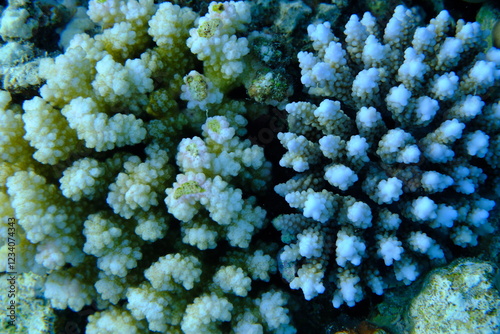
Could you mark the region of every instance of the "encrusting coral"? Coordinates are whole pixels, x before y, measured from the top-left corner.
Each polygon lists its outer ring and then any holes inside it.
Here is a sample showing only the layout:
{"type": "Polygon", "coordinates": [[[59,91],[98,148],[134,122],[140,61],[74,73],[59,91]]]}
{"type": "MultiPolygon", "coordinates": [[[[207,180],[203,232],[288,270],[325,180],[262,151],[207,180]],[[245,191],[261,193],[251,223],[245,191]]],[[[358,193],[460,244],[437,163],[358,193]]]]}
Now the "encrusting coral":
{"type": "Polygon", "coordinates": [[[282,273],[292,289],[301,289],[308,300],[327,291],[335,308],[345,303],[350,306],[362,300],[369,290],[380,296],[394,279],[410,285],[427,266],[442,263],[453,256],[448,240],[461,247],[477,246],[479,237],[494,232],[494,222],[488,219],[498,194],[484,187],[485,181],[494,182],[499,170],[500,100],[488,93],[500,84],[500,50],[494,48],[484,51],[486,34],[477,23],[455,22],[444,10],[426,26],[420,26],[420,16],[413,10],[398,6],[385,28],[381,29],[369,11],[361,18],[353,14],[346,24],[342,41],[332,33],[329,22],[311,24],[307,29],[314,51],[298,53],[302,83],[310,95],[324,98],[319,105],[308,102],[294,102],[287,105],[288,131],[277,136],[287,151],[279,163],[299,173],[274,189],[299,213],[279,216],[273,222],[286,244],[280,255],[282,273]]]}
{"type": "Polygon", "coordinates": [[[466,332],[497,333],[500,328],[500,318],[498,314],[500,309],[500,293],[494,283],[497,269],[491,263],[469,258],[461,258],[444,267],[435,269],[429,273],[423,284],[421,291],[410,302],[406,320],[409,324],[410,329],[409,333],[433,333],[449,329],[454,332],[466,332]]]}
{"type": "Polygon", "coordinates": [[[33,273],[23,273],[14,280],[9,280],[12,276],[5,274],[2,275],[1,287],[5,291],[9,291],[10,285],[17,285],[16,298],[17,305],[9,310],[10,297],[6,294],[0,297],[1,300],[9,311],[0,323],[5,334],[26,333],[53,333],[55,330],[55,324],[56,318],[55,313],[48,301],[43,299],[41,294],[44,278],[33,273]],[[10,326],[10,320],[15,319],[17,326],[10,326]]]}

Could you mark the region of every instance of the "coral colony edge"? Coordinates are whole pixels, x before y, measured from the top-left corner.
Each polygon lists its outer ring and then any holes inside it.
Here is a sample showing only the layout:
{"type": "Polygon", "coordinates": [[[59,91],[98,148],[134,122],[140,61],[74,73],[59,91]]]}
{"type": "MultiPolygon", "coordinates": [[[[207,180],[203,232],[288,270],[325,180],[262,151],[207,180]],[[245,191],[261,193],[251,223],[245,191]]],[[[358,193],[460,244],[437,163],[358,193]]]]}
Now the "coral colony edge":
{"type": "Polygon", "coordinates": [[[455,18],[445,9],[429,17],[416,0],[411,6],[395,5],[379,17],[344,0],[322,5],[315,2],[239,1],[179,4],[149,0],[91,0],[85,7],[69,1],[54,4],[13,0],[2,10],[0,59],[2,87],[0,91],[0,259],[2,267],[0,332],[5,333],[196,333],[308,333],[314,327],[326,333],[385,333],[390,331],[356,317],[357,323],[339,325],[344,314],[382,301],[382,297],[422,278],[435,267],[424,290],[433,297],[416,297],[408,308],[406,333],[443,333],[421,311],[431,307],[443,322],[454,312],[447,328],[466,333],[497,333],[500,329],[500,296],[491,282],[499,256],[500,138],[500,49],[487,46],[489,33],[478,23],[455,18]],[[330,319],[303,320],[300,315],[315,316],[313,304],[330,319]],[[55,34],[57,41],[44,43],[48,34],[55,34]]]}

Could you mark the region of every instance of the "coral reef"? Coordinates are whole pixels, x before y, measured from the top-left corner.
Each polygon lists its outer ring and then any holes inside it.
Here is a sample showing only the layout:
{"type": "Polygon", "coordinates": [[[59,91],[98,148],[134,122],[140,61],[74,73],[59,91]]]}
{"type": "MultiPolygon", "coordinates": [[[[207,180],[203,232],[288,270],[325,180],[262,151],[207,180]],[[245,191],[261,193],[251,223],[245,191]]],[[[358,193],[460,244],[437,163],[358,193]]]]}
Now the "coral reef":
{"type": "MultiPolygon", "coordinates": [[[[127,0],[40,2],[10,0],[0,20],[0,81],[0,210],[2,218],[0,236],[13,235],[16,250],[2,237],[0,243],[0,262],[5,264],[15,251],[18,289],[22,294],[31,289],[18,316],[34,312],[33,323],[19,322],[10,331],[52,330],[55,312],[59,321],[79,319],[80,331],[88,333],[292,333],[312,330],[299,313],[321,303],[331,317],[343,303],[352,306],[367,296],[368,290],[380,295],[395,285],[409,284],[430,267],[446,263],[465,247],[474,247],[495,230],[494,211],[500,188],[486,189],[485,183],[498,184],[500,136],[500,50],[484,48],[486,34],[477,23],[453,20],[445,10],[424,27],[418,11],[399,6],[389,21],[385,8],[377,19],[369,13],[349,18],[343,40],[335,36],[346,12],[358,11],[345,0],[316,6],[316,1],[236,1],[214,2],[127,0]],[[259,147],[261,131],[271,135],[266,147],[259,147]],[[325,295],[317,304],[302,300],[321,294],[325,295]],[[294,174],[288,182],[269,187],[294,174]],[[270,128],[260,128],[268,120],[270,128]]],[[[359,333],[384,332],[359,318],[345,323],[335,319],[336,328],[359,333]]]]}
{"type": "Polygon", "coordinates": [[[424,27],[417,12],[399,5],[383,30],[368,11],[362,18],[352,15],[346,25],[342,41],[332,33],[329,22],[310,24],[307,30],[314,50],[298,52],[302,83],[310,95],[326,98],[317,105],[310,102],[295,102],[287,104],[288,132],[279,133],[278,138],[287,151],[279,162],[281,166],[291,168],[299,174],[274,188],[298,213],[279,216],[272,223],[282,234],[282,241],[286,244],[280,255],[283,276],[293,289],[301,289],[308,300],[326,291],[332,298],[333,307],[338,307],[345,303],[350,306],[362,300],[368,290],[380,295],[395,280],[410,284],[428,267],[445,262],[453,257],[451,242],[461,247],[477,246],[479,237],[493,233],[496,224],[488,219],[498,195],[483,186],[498,174],[500,104],[498,97],[490,94],[500,82],[500,50],[492,48],[484,52],[486,35],[477,23],[455,22],[445,10],[424,27]]]}
{"type": "Polygon", "coordinates": [[[498,269],[492,263],[465,258],[457,260],[445,267],[436,269],[429,273],[419,294],[410,302],[410,306],[406,316],[411,328],[409,333],[433,333],[444,332],[497,333],[500,328],[500,319],[499,315],[500,305],[500,295],[494,282],[498,269]]]}
{"type": "MultiPolygon", "coordinates": [[[[276,270],[275,245],[251,240],[268,222],[265,212],[256,199],[268,190],[271,163],[265,159],[263,149],[240,137],[245,134],[248,114],[258,116],[261,111],[245,102],[229,97],[228,90],[241,85],[251,63],[261,62],[248,56],[247,24],[252,20],[247,2],[210,3],[207,15],[201,17],[189,8],[167,3],[155,4],[152,0],[90,1],[88,9],[78,8],[61,37],[64,53],[39,60],[39,74],[43,82],[38,95],[24,100],[0,90],[1,204],[2,217],[10,217],[18,222],[16,235],[17,267],[18,272],[32,272],[45,277],[41,291],[52,308],[79,311],[93,303],[98,311],[89,316],[86,332],[103,334],[107,332],[220,333],[223,328],[232,328],[233,333],[296,332],[288,313],[288,293],[268,283],[276,270]]],[[[14,23],[10,7],[3,15],[1,34],[10,38],[31,38],[34,21],[26,21],[22,10],[14,23]],[[15,27],[5,29],[22,21],[29,23],[14,37],[15,27]]],[[[1,261],[7,258],[7,244],[2,240],[1,261]]],[[[285,100],[289,89],[277,94],[266,94],[285,100]]],[[[23,330],[23,323],[14,330],[23,330]]]]}

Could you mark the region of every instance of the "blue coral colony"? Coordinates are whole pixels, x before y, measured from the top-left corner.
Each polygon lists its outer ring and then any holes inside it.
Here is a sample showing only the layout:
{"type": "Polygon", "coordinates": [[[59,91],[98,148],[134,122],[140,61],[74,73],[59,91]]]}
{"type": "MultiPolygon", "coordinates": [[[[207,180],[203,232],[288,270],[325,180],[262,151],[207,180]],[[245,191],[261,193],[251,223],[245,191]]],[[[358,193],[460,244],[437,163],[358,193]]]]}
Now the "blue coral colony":
{"type": "MultiPolygon", "coordinates": [[[[486,47],[487,33],[475,22],[456,21],[444,10],[426,24],[416,10],[398,6],[384,27],[369,13],[349,17],[342,36],[335,36],[329,21],[317,21],[306,27],[311,46],[297,53],[301,85],[309,100],[292,102],[293,87],[252,55],[250,46],[268,38],[266,31],[248,31],[252,21],[250,2],[212,2],[202,17],[190,8],[147,0],[91,0],[87,8],[75,7],[73,17],[61,34],[59,56],[36,58],[40,90],[22,102],[8,91],[12,82],[4,78],[4,90],[0,90],[0,198],[2,217],[15,217],[19,224],[17,234],[17,269],[26,281],[36,274],[44,297],[52,308],[79,311],[92,303],[98,311],[88,317],[85,333],[218,333],[230,327],[232,333],[296,333],[289,307],[291,289],[299,290],[306,300],[327,294],[330,307],[353,306],[371,294],[381,295],[398,282],[409,285],[428,269],[451,260],[451,247],[473,247],[496,230],[491,216],[500,193],[500,103],[497,88],[500,81],[500,50],[486,47]],[[271,166],[263,149],[246,139],[248,122],[267,112],[265,105],[286,110],[288,128],[277,136],[286,151],[275,168],[291,168],[293,177],[273,188],[294,212],[269,218],[261,200],[272,181],[271,166]],[[282,240],[264,241],[253,237],[263,229],[278,229],[282,240]],[[258,103],[236,99],[230,91],[243,85],[258,103]],[[286,284],[270,283],[272,275],[281,275],[286,284]],[[252,80],[256,68],[261,75],[252,80]]],[[[11,2],[2,15],[0,34],[6,42],[1,55],[31,58],[29,48],[17,41],[32,38],[38,24],[20,2],[11,2]]],[[[7,245],[2,240],[1,263],[7,263],[7,245]]],[[[26,329],[18,318],[16,330],[26,329]]],[[[14,84],[22,85],[22,77],[17,77],[14,84]]],[[[491,329],[500,327],[498,319],[491,329]]]]}

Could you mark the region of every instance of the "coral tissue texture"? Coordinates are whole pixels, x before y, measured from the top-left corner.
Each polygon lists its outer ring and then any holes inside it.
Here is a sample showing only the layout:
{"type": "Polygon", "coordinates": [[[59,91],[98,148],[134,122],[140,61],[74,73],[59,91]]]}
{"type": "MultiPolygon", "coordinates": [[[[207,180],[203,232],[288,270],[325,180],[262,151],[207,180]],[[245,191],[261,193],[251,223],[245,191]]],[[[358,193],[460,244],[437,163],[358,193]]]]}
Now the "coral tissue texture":
{"type": "MultiPolygon", "coordinates": [[[[211,3],[203,17],[189,8],[167,3],[156,4],[151,0],[98,0],[89,2],[88,8],[80,7],[61,36],[62,54],[40,59],[39,74],[43,81],[38,93],[24,101],[4,90],[0,91],[0,210],[2,219],[16,217],[17,272],[32,272],[41,284],[40,292],[52,308],[79,311],[92,305],[93,313],[88,318],[85,333],[220,333],[229,328],[233,333],[296,333],[288,314],[288,293],[268,282],[277,271],[276,246],[253,238],[268,222],[265,209],[257,202],[270,182],[271,163],[265,158],[263,149],[244,139],[250,103],[227,96],[229,90],[241,84],[248,68],[247,26],[251,20],[249,3],[243,2],[211,3]]],[[[0,255],[1,264],[7,264],[8,245],[2,237],[0,255]]],[[[2,37],[12,13],[8,10],[2,20],[2,37]]],[[[0,229],[3,236],[7,234],[7,219],[0,229]]],[[[253,105],[252,112],[255,118],[261,111],[253,105]]],[[[29,326],[24,323],[14,328],[20,330],[29,326]]],[[[26,26],[25,38],[31,37],[26,26]]]]}
{"type": "MultiPolygon", "coordinates": [[[[6,236],[11,233],[16,241],[16,269],[25,299],[33,300],[33,313],[51,329],[54,312],[61,324],[66,316],[79,317],[80,331],[90,334],[125,333],[297,333],[292,315],[311,308],[307,301],[321,294],[330,315],[334,307],[350,307],[374,293],[381,296],[387,288],[411,283],[431,267],[444,264],[465,248],[477,246],[496,230],[493,215],[499,195],[500,143],[500,50],[484,48],[486,34],[477,23],[455,22],[445,10],[426,25],[415,10],[399,6],[384,28],[373,15],[352,16],[338,34],[331,23],[309,18],[315,13],[301,2],[234,1],[203,3],[201,12],[167,2],[148,0],[90,0],[85,8],[72,1],[63,1],[71,18],[57,32],[50,23],[58,14],[36,2],[11,0],[0,18],[0,37],[7,43],[0,50],[5,59],[35,59],[37,84],[11,79],[0,93],[0,263],[6,265],[11,252],[6,236]],[[269,123],[285,150],[277,140],[262,148],[248,139],[278,110],[289,117],[279,130],[269,123]],[[30,40],[54,30],[50,53],[38,49],[30,40]],[[281,185],[272,178],[293,175],[281,185]],[[15,217],[15,231],[7,229],[15,217]]],[[[11,333],[33,327],[26,317],[20,317],[11,333]]],[[[340,4],[315,8],[341,9],[340,4]]]]}
{"type": "Polygon", "coordinates": [[[453,249],[476,246],[483,236],[491,234],[495,228],[489,216],[498,195],[489,185],[497,183],[500,164],[500,102],[493,92],[500,84],[500,50],[493,48],[485,51],[485,35],[478,23],[455,22],[445,10],[425,25],[414,10],[399,5],[385,27],[381,27],[370,13],[350,16],[341,36],[334,36],[329,22],[310,24],[307,29],[312,49],[298,53],[302,85],[317,103],[305,101],[286,104],[288,131],[277,135],[286,151],[279,164],[296,172],[296,176],[274,188],[298,213],[278,216],[272,223],[282,234],[282,241],[286,244],[279,257],[281,271],[292,289],[301,289],[306,300],[327,292],[335,308],[345,304],[353,306],[371,292],[380,295],[397,280],[409,285],[429,266],[441,264],[454,256],[453,249]]]}

